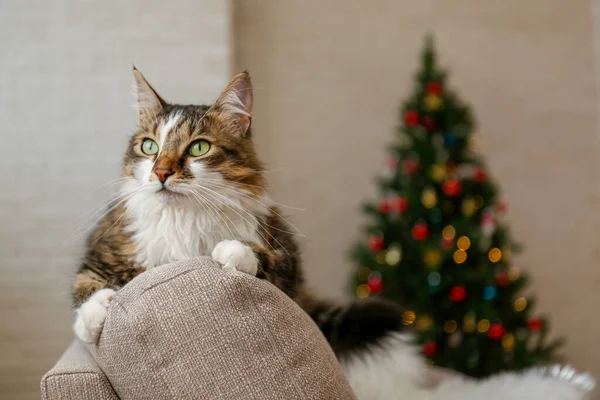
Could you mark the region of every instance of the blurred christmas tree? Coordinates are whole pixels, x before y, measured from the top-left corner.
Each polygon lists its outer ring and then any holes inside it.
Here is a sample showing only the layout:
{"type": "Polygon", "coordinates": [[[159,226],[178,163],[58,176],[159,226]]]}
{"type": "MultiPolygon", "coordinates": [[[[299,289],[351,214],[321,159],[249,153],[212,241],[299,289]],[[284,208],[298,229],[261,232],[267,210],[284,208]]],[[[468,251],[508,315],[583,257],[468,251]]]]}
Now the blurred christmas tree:
{"type": "Polygon", "coordinates": [[[484,163],[477,152],[479,143],[469,109],[446,86],[446,74],[437,67],[432,40],[427,40],[413,95],[403,106],[399,141],[392,146],[385,164],[385,171],[379,182],[381,197],[378,204],[365,204],[365,211],[370,217],[366,240],[354,247],[353,256],[358,265],[353,284],[356,297],[380,296],[396,301],[408,308],[403,317],[404,323],[415,328],[416,338],[426,356],[437,365],[451,368],[473,376],[481,377],[503,370],[519,369],[548,362],[559,342],[546,345],[547,321],[531,314],[533,300],[520,294],[527,282],[523,272],[510,263],[515,246],[503,222],[506,205],[499,199],[497,187],[490,178],[484,163]]]}

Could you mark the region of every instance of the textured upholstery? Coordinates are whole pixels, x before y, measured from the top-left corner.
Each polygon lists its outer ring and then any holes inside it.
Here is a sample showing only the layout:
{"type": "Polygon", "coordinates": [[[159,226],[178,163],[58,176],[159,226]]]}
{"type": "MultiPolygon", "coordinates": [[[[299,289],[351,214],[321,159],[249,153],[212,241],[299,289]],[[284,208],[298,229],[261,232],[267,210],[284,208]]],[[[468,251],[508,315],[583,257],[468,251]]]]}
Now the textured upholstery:
{"type": "MultiPolygon", "coordinates": [[[[331,349],[314,323],[297,305],[269,283],[232,270],[224,270],[207,258],[171,264],[154,269],[139,276],[119,292],[113,301],[98,345],[87,347],[121,399],[350,399],[354,396],[331,349]]],[[[54,378],[55,372],[50,372],[44,382],[54,378]]],[[[47,395],[49,399],[70,397],[54,397],[47,395]]]]}

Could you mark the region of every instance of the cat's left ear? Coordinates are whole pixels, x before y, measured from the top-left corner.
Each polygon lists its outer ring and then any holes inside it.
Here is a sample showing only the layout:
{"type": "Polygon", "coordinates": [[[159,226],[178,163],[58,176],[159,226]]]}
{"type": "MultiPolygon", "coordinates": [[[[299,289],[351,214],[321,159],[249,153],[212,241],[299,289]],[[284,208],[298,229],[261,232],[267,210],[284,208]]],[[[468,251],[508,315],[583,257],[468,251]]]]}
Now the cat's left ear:
{"type": "Polygon", "coordinates": [[[235,123],[234,128],[236,135],[243,137],[248,131],[251,125],[253,100],[252,85],[248,72],[244,71],[236,76],[230,81],[214,104],[214,109],[225,117],[235,123]]]}
{"type": "Polygon", "coordinates": [[[163,110],[163,109],[167,103],[163,100],[147,81],[139,70],[134,65],[133,69],[134,81],[134,85],[137,98],[137,107],[141,119],[146,117],[149,115],[154,116],[163,110]]]}

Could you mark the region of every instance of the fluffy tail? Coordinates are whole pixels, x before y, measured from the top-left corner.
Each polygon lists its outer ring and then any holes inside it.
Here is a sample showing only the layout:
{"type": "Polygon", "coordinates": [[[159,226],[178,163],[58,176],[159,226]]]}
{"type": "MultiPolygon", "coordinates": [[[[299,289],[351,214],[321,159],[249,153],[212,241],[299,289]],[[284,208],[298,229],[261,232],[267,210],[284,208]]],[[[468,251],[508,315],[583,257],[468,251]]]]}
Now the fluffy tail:
{"type": "Polygon", "coordinates": [[[367,299],[346,304],[336,304],[332,302],[317,300],[313,297],[309,298],[305,297],[300,304],[316,323],[319,327],[337,356],[340,360],[377,344],[383,339],[391,334],[400,332],[402,328],[402,309],[394,303],[381,299],[367,299]]]}

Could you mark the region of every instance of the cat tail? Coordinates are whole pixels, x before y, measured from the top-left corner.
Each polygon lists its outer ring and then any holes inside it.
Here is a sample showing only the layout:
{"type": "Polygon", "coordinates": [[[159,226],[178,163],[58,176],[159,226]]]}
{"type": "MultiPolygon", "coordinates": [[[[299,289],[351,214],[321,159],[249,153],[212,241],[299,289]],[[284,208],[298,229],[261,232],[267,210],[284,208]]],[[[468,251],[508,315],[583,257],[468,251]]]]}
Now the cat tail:
{"type": "Polygon", "coordinates": [[[373,298],[346,303],[337,303],[323,300],[319,300],[312,296],[305,295],[298,302],[318,326],[340,361],[369,350],[379,345],[387,338],[401,332],[403,327],[402,320],[402,308],[397,304],[383,299],[373,298]]]}

